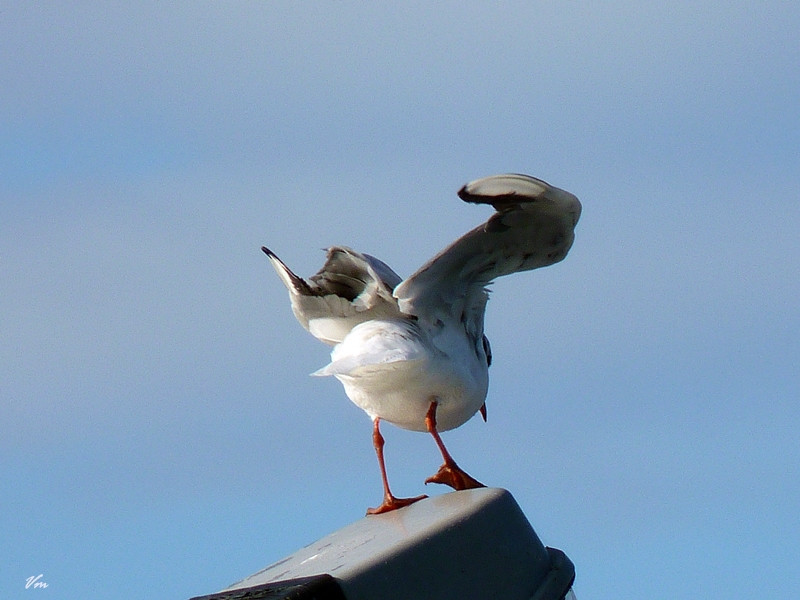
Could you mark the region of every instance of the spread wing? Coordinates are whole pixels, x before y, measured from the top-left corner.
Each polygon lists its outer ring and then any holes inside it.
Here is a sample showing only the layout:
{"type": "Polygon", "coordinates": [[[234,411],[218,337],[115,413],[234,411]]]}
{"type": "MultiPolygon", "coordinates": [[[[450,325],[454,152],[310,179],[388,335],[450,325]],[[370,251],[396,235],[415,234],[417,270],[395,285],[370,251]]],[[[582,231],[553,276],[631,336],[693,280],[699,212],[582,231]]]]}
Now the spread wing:
{"type": "Polygon", "coordinates": [[[355,325],[368,320],[401,316],[391,290],[402,280],[390,267],[377,258],[340,246],[328,248],[326,262],[318,273],[306,280],[296,275],[269,249],[262,247],[289,292],[293,312],[300,323],[313,335],[324,342],[333,345],[339,343],[355,325]]]}
{"type": "Polygon", "coordinates": [[[458,318],[465,323],[469,332],[476,337],[483,334],[483,314],[488,297],[486,286],[497,277],[550,265],[564,259],[573,242],[575,226],[580,216],[581,204],[574,195],[533,177],[516,174],[489,176],[466,184],[457,194],[462,200],[472,203],[491,204],[496,211],[487,222],[462,236],[429,261],[414,274],[394,289],[401,312],[434,322],[458,318]]]}

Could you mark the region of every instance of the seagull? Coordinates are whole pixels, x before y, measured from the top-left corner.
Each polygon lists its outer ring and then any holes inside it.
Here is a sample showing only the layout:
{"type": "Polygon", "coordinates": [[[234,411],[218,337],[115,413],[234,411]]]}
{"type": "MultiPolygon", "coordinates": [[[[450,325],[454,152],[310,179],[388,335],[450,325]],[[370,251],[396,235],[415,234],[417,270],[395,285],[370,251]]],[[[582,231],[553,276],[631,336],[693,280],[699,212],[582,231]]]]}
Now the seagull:
{"type": "Polygon", "coordinates": [[[307,280],[296,275],[268,248],[262,247],[289,293],[293,313],[302,326],[316,338],[333,347],[330,363],[311,375],[336,377],[343,385],[346,395],[373,420],[373,440],[383,484],[384,501],[366,514],[378,514],[398,509],[426,497],[397,498],[390,491],[384,459],[384,442],[379,423],[384,420],[404,429],[430,433],[445,462],[425,483],[441,483],[460,491],[485,486],[458,467],[438,434],[461,426],[479,411],[485,421],[488,372],[492,359],[490,344],[484,332],[484,314],[489,295],[488,285],[498,277],[551,265],[564,259],[573,243],[582,205],[574,195],[526,174],[500,174],[479,179],[462,186],[457,195],[467,203],[489,204],[496,210],[487,221],[456,240],[405,280],[379,259],[343,246],[330,247],[323,267],[307,280]]]}

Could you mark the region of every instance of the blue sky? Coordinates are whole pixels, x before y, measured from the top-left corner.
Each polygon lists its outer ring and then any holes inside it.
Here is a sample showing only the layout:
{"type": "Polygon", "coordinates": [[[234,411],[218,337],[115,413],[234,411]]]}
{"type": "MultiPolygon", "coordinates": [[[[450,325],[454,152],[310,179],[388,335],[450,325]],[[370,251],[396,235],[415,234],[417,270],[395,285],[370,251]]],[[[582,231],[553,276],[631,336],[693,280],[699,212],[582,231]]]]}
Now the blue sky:
{"type": "MultiPolygon", "coordinates": [[[[381,257],[403,276],[488,215],[485,208],[461,204],[454,192],[468,180],[499,172],[526,172],[577,194],[584,208],[570,257],[554,267],[504,278],[494,285],[486,322],[494,353],[486,425],[477,418],[443,437],[459,463],[479,480],[511,490],[545,544],[563,549],[576,564],[578,598],[792,597],[800,593],[799,443],[800,276],[797,268],[800,176],[800,8],[791,2],[555,3],[408,3],[395,8],[362,4],[202,3],[7,4],[0,11],[0,420],[0,596],[5,598],[101,596],[185,598],[218,590],[357,518],[381,498],[368,418],[347,400],[338,382],[306,376],[327,362],[327,350],[293,321],[285,292],[258,247],[266,243],[301,275],[317,271],[327,245],[341,243],[381,257]],[[26,577],[42,573],[47,590],[24,590],[26,577]]],[[[441,461],[430,437],[386,426],[387,463],[396,493],[416,496],[441,461]]]]}

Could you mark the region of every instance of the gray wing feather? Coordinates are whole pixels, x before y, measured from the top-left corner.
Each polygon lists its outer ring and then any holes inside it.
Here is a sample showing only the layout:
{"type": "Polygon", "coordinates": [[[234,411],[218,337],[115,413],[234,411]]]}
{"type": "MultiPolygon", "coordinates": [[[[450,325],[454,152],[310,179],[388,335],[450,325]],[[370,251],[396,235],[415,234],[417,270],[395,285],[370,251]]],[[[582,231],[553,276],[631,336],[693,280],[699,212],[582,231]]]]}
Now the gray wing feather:
{"type": "Polygon", "coordinates": [[[293,313],[302,326],[323,342],[333,345],[339,343],[355,325],[371,319],[397,317],[400,313],[392,291],[401,279],[390,267],[378,259],[342,246],[328,248],[325,265],[318,272],[307,280],[296,275],[270,250],[262,247],[282,281],[289,291],[293,313]]]}
{"type": "Polygon", "coordinates": [[[466,202],[490,204],[497,210],[487,222],[462,236],[425,264],[413,275],[395,288],[394,294],[403,313],[432,320],[459,316],[475,334],[482,334],[483,314],[487,298],[485,286],[498,277],[554,264],[565,257],[574,240],[574,228],[580,216],[581,204],[574,195],[527,175],[510,174],[487,177],[468,183],[459,192],[459,197],[466,202]]]}

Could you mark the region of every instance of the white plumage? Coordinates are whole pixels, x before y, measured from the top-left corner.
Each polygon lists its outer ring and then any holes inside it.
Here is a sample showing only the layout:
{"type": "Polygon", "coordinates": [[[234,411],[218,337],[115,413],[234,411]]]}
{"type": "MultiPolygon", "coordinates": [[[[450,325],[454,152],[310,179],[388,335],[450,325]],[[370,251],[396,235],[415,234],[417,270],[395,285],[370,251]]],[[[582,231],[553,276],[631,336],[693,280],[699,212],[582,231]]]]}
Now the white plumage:
{"type": "Polygon", "coordinates": [[[438,432],[458,427],[480,410],[484,417],[491,349],[484,333],[484,314],[488,296],[486,286],[497,277],[553,264],[563,259],[572,245],[582,205],[574,195],[527,175],[508,174],[488,177],[468,183],[457,193],[465,202],[491,204],[496,211],[487,222],[460,237],[404,281],[379,259],[341,246],[329,248],[324,267],[307,281],[297,276],[270,250],[263,248],[290,294],[292,309],[299,322],[319,340],[334,346],[329,364],[313,374],[332,375],[341,381],[349,398],[374,420],[373,435],[384,485],[384,503],[369,513],[391,511],[425,496],[400,500],[391,494],[385,472],[379,422],[383,419],[406,429],[431,432],[442,452],[445,464],[427,482],[445,483],[459,490],[482,485],[460,469],[444,447],[438,432]]]}

